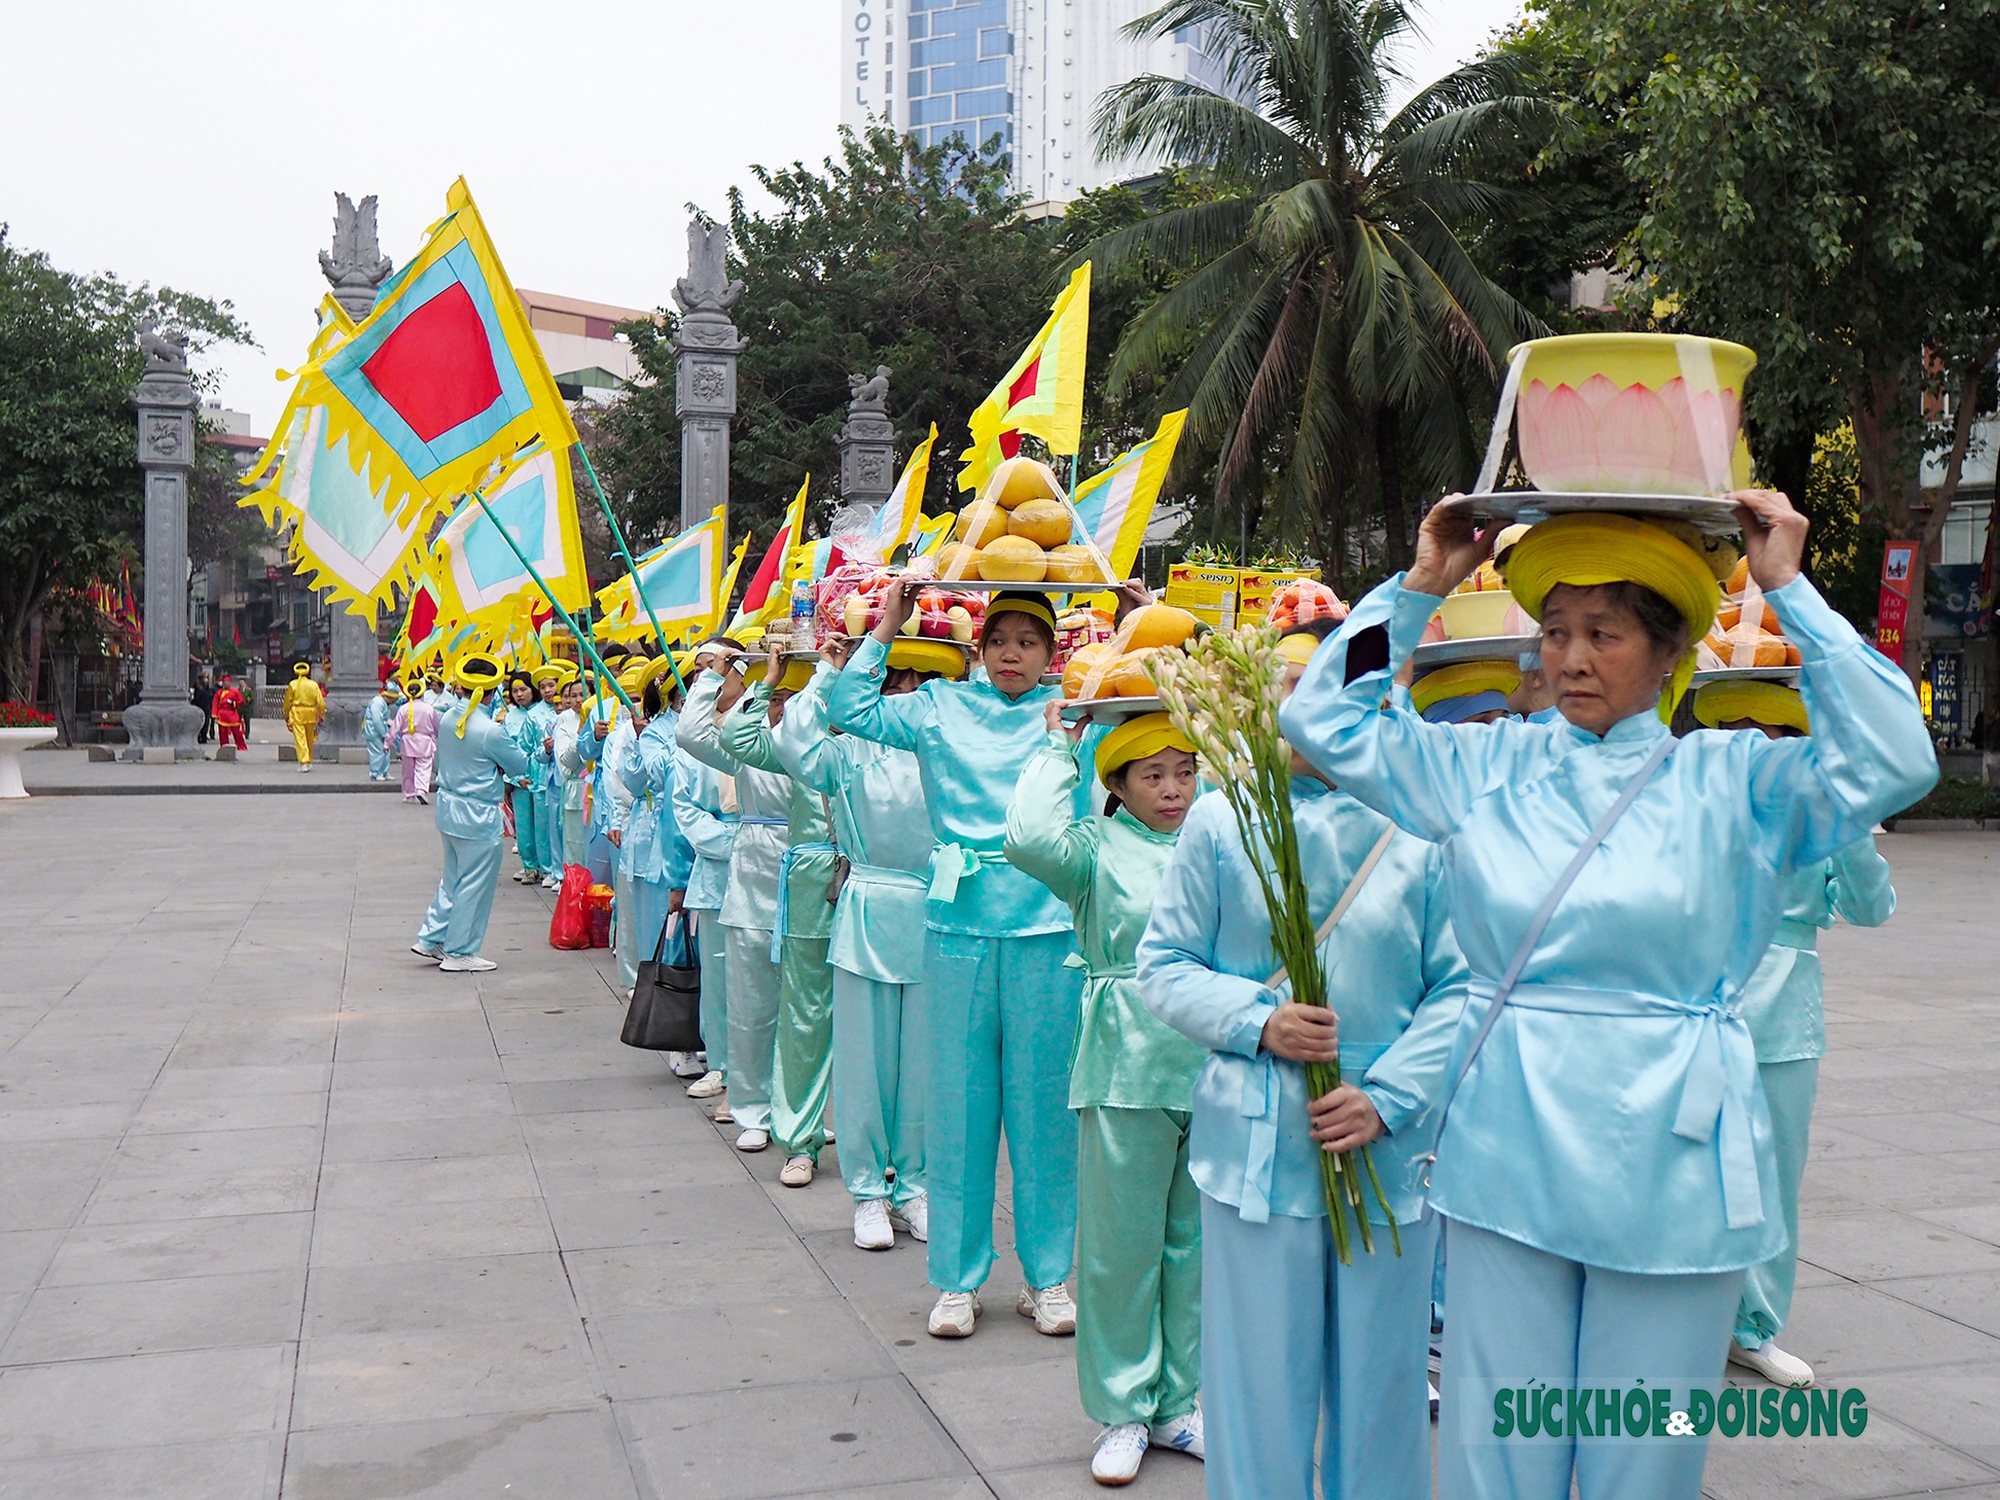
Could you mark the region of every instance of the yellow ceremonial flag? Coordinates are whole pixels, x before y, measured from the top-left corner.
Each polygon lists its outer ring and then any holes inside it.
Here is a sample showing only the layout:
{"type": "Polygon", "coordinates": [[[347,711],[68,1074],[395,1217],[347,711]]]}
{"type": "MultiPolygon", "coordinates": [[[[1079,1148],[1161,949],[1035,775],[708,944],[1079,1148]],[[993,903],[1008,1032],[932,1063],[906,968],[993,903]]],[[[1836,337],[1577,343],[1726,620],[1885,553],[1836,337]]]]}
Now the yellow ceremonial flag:
{"type": "Polygon", "coordinates": [[[968,419],[973,445],[962,453],[959,489],[977,491],[999,463],[1018,454],[1021,433],[1039,436],[1054,454],[1075,454],[1079,449],[1088,337],[1091,263],[1084,262],[1055,301],[1048,319],[999,383],[968,419]]]}

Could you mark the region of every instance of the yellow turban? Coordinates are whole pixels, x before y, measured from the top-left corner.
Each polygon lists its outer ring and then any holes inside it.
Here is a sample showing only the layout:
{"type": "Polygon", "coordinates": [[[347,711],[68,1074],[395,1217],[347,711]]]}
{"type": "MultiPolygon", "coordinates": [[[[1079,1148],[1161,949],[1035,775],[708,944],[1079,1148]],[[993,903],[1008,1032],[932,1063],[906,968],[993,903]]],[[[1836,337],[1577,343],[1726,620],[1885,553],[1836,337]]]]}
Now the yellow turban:
{"type": "Polygon", "coordinates": [[[1674,606],[1688,624],[1690,643],[1660,699],[1658,713],[1668,722],[1694,671],[1693,643],[1705,636],[1715,621],[1721,592],[1713,570],[1695,550],[1662,528],[1619,514],[1592,511],[1559,515],[1535,525],[1514,547],[1507,565],[1507,581],[1516,601],[1531,618],[1541,620],[1547,595],[1557,585],[1592,587],[1627,581],[1653,590],[1674,606]]]}
{"type": "Polygon", "coordinates": [[[993,597],[987,605],[985,617],[989,622],[996,616],[1005,612],[1020,612],[1043,621],[1054,632],[1057,628],[1056,618],[1052,609],[1045,600],[1013,593],[1003,593],[993,597]]]}
{"type": "Polygon", "coordinates": [[[1278,650],[1288,663],[1304,666],[1308,664],[1322,643],[1319,638],[1309,633],[1299,632],[1283,636],[1278,643],[1278,650]]]}
{"type": "Polygon", "coordinates": [[[295,677],[304,677],[310,674],[310,668],[307,663],[302,662],[294,664],[294,673],[295,677]]]}
{"type": "Polygon", "coordinates": [[[504,673],[499,663],[489,656],[476,653],[470,653],[459,658],[453,665],[451,674],[453,681],[472,690],[471,699],[457,726],[456,736],[463,739],[473,714],[487,690],[496,686],[504,679],[504,673]]]}
{"type": "Polygon", "coordinates": [[[1753,679],[1712,682],[1704,685],[1696,693],[1693,712],[1700,723],[1712,729],[1739,720],[1750,720],[1763,725],[1794,728],[1805,734],[1810,734],[1809,716],[1798,689],[1778,683],[1753,679]]]}
{"type": "Polygon", "coordinates": [[[887,665],[890,670],[911,670],[938,674],[953,680],[964,677],[967,669],[967,654],[959,647],[934,639],[900,637],[889,646],[887,665]]]}
{"type": "MultiPolygon", "coordinates": [[[[637,674],[637,687],[632,691],[643,692],[646,687],[663,677],[671,677],[676,669],[676,660],[670,655],[662,655],[648,661],[637,674]]],[[[670,691],[670,686],[662,689],[663,693],[670,691]]]]}
{"type": "Polygon", "coordinates": [[[1121,767],[1146,758],[1167,748],[1178,748],[1194,754],[1195,745],[1174,727],[1168,714],[1155,712],[1127,719],[1104,736],[1095,752],[1095,768],[1100,781],[1121,767]]]}
{"type": "Polygon", "coordinates": [[[787,663],[782,676],[773,692],[796,692],[802,690],[811,681],[816,669],[816,662],[806,659],[797,659],[787,663]]]}
{"type": "Polygon", "coordinates": [[[1517,665],[1513,661],[1487,660],[1452,664],[1417,678],[1411,689],[1413,704],[1420,715],[1442,700],[1492,691],[1508,696],[1519,687],[1521,675],[1517,665]]]}

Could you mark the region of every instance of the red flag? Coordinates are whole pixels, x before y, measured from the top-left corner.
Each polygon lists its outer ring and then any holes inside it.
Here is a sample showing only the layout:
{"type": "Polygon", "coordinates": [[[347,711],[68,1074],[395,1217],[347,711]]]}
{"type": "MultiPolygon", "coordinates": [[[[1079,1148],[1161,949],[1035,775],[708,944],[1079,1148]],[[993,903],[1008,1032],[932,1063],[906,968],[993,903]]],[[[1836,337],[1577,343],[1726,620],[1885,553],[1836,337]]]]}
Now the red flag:
{"type": "Polygon", "coordinates": [[[753,577],[738,612],[742,616],[752,616],[765,605],[777,580],[790,544],[791,529],[788,524],[777,533],[753,577]]]}

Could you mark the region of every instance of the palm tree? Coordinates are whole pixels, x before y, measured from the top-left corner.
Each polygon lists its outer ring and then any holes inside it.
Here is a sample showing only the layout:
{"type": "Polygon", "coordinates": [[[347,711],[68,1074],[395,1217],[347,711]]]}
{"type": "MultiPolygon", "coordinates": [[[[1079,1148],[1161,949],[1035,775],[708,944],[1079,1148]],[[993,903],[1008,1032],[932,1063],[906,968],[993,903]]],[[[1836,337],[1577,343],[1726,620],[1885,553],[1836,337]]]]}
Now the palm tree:
{"type": "Polygon", "coordinates": [[[1126,28],[1137,39],[1190,29],[1223,68],[1218,87],[1147,74],[1106,93],[1093,120],[1101,156],[1151,154],[1209,169],[1227,195],[1164,213],[1104,237],[1085,252],[1107,265],[1144,258],[1185,274],[1127,329],[1109,372],[1114,396],[1142,379],[1167,377],[1161,408],[1187,405],[1195,455],[1215,455],[1218,510],[1233,499],[1255,505],[1270,490],[1276,531],[1304,541],[1338,577],[1359,527],[1384,532],[1390,565],[1406,561],[1415,537],[1406,479],[1436,492],[1467,479],[1475,457],[1469,410],[1486,399],[1507,346],[1540,330],[1537,321],[1474,266],[1452,225],[1505,210],[1508,192],[1476,180],[1465,165],[1485,146],[1539,118],[1537,103],[1512,93],[1513,67],[1501,57],[1462,67],[1388,113],[1388,92],[1401,79],[1387,54],[1415,25],[1406,0],[1173,0],[1126,28]]]}

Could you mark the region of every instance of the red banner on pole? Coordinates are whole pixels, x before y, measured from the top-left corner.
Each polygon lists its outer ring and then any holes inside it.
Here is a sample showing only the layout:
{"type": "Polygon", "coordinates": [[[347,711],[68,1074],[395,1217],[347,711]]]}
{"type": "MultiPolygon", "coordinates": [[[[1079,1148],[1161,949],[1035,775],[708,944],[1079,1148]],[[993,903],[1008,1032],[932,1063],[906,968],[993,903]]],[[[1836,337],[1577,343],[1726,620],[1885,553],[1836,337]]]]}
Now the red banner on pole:
{"type": "Polygon", "coordinates": [[[1892,540],[1886,543],[1879,595],[1876,645],[1879,651],[1900,667],[1902,663],[1904,635],[1908,624],[1911,581],[1918,543],[1892,540]]]}

